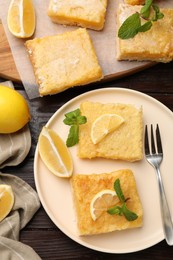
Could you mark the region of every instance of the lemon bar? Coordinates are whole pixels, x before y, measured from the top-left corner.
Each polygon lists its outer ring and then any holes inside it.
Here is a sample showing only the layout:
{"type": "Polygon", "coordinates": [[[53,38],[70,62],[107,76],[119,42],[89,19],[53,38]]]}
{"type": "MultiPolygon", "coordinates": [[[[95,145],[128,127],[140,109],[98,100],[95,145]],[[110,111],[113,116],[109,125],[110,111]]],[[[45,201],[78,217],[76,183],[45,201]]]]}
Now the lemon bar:
{"type": "MultiPolygon", "coordinates": [[[[139,32],[134,38],[128,39],[121,39],[117,37],[117,60],[133,60],[142,61],[146,60],[160,62],[165,62],[163,63],[170,62],[173,58],[173,35],[172,31],[173,23],[173,9],[161,9],[161,11],[164,15],[163,19],[153,22],[151,29],[145,32],[139,32]]],[[[142,6],[139,5],[133,6],[125,4],[120,4],[117,17],[118,17],[118,29],[125,19],[134,13],[139,12],[142,6]]]]}
{"type": "Polygon", "coordinates": [[[79,137],[78,156],[81,158],[90,158],[100,157],[110,159],[116,159],[130,161],[134,161],[141,160],[143,156],[143,152],[142,149],[143,145],[142,138],[143,129],[142,114],[142,108],[136,108],[135,106],[126,104],[109,104],[96,103],[87,101],[80,104],[81,114],[87,117],[87,123],[80,126],[79,137]],[[96,144],[93,143],[91,137],[91,130],[93,122],[99,117],[104,114],[116,114],[124,118],[124,122],[119,128],[105,136],[103,140],[96,144]]]}
{"type": "Polygon", "coordinates": [[[111,232],[117,230],[121,230],[140,227],[142,226],[143,211],[136,184],[134,176],[131,170],[127,169],[116,171],[109,173],[96,174],[84,175],[80,174],[78,175],[74,175],[71,180],[77,219],[77,222],[80,235],[90,235],[111,232]],[[106,210],[94,221],[91,216],[90,205],[93,198],[97,193],[107,189],[114,190],[114,183],[119,177],[121,188],[125,197],[130,199],[127,202],[127,207],[132,211],[138,215],[137,219],[133,221],[129,221],[123,216],[116,215],[112,215],[108,214],[106,210]]]}
{"type": "Polygon", "coordinates": [[[48,12],[48,16],[50,17],[53,22],[68,25],[76,25],[96,30],[99,30],[103,29],[105,19],[107,4],[107,0],[55,0],[51,0],[49,5],[48,12]]]}
{"type": "Polygon", "coordinates": [[[37,83],[38,83],[40,96],[49,95],[55,94],[63,91],[71,87],[88,84],[88,83],[100,80],[103,76],[101,67],[100,66],[91,40],[87,30],[83,28],[78,29],[70,32],[66,32],[62,34],[40,38],[36,38],[32,40],[26,41],[26,46],[34,71],[37,83]]]}

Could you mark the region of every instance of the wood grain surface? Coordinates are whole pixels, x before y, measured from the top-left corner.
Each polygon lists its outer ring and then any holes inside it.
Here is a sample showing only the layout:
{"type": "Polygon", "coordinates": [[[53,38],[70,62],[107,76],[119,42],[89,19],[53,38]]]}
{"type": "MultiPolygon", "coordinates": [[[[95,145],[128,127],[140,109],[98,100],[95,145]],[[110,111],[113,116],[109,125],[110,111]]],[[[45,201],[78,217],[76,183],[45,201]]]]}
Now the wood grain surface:
{"type": "Polygon", "coordinates": [[[14,61],[9,44],[6,37],[3,26],[0,20],[0,76],[7,79],[10,79],[14,81],[20,81],[20,77],[15,65],[14,61]]]}

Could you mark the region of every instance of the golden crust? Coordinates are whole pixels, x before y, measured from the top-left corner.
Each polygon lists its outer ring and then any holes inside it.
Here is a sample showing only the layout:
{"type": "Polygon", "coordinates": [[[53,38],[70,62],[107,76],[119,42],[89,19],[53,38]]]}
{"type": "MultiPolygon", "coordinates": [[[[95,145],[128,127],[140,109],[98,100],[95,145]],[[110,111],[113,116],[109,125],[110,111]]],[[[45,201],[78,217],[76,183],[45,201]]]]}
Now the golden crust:
{"type": "Polygon", "coordinates": [[[140,5],[145,3],[145,0],[125,0],[125,3],[132,5],[140,5]]]}
{"type": "Polygon", "coordinates": [[[103,29],[105,19],[107,4],[107,0],[94,0],[90,1],[86,0],[71,0],[73,1],[66,0],[62,1],[58,0],[57,1],[53,0],[51,0],[49,6],[48,11],[48,15],[51,19],[53,22],[62,24],[71,25],[78,25],[83,27],[93,29],[95,30],[99,30],[103,29]]]}
{"type": "Polygon", "coordinates": [[[76,175],[72,177],[71,182],[73,190],[78,224],[78,228],[81,235],[88,235],[104,233],[111,232],[117,230],[121,230],[140,227],[142,226],[142,220],[143,212],[134,177],[132,171],[128,169],[116,171],[115,172],[99,174],[83,175],[76,175]],[[114,181],[119,177],[122,190],[124,194],[125,198],[131,198],[127,201],[127,205],[129,209],[137,214],[138,218],[134,221],[127,221],[125,217],[116,215],[111,215],[105,212],[95,221],[91,218],[90,211],[90,204],[93,197],[99,192],[105,189],[109,189],[113,190],[114,181]]]}
{"type": "MultiPolygon", "coordinates": [[[[172,31],[173,23],[173,9],[161,9],[164,15],[164,18],[154,22],[150,30],[145,32],[138,33],[134,38],[123,40],[117,37],[117,60],[133,60],[142,61],[147,60],[161,62],[170,62],[173,58],[173,35],[172,31]]],[[[118,29],[120,27],[124,20],[132,14],[140,10],[142,6],[133,6],[125,4],[121,4],[120,3],[117,18],[118,29]]]]}
{"type": "Polygon", "coordinates": [[[53,36],[50,36],[42,38],[37,38],[32,40],[26,41],[26,47],[33,67],[36,80],[39,86],[39,92],[41,96],[55,94],[64,91],[64,90],[74,86],[84,85],[101,79],[103,77],[101,67],[99,66],[97,57],[92,43],[90,37],[86,29],[81,28],[76,30],[53,36]]]}
{"type": "Polygon", "coordinates": [[[142,110],[135,107],[131,105],[121,104],[105,104],[89,102],[83,102],[80,106],[81,114],[87,116],[87,123],[80,126],[79,137],[78,157],[83,158],[90,158],[100,157],[112,159],[117,159],[131,161],[141,160],[143,156],[143,152],[142,149],[143,145],[142,138],[143,127],[142,116],[142,110]],[[92,124],[96,118],[103,114],[117,114],[123,117],[125,121],[120,128],[113,132],[107,135],[103,140],[96,144],[93,144],[90,134],[92,124]]]}

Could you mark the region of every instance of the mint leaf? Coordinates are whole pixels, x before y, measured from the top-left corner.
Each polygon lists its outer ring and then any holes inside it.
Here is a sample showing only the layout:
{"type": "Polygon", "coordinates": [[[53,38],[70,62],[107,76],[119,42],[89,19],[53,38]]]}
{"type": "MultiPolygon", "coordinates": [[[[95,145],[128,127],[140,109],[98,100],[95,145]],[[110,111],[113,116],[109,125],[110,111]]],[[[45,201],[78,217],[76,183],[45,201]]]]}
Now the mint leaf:
{"type": "Polygon", "coordinates": [[[141,21],[140,18],[139,13],[134,13],[136,14],[133,14],[126,19],[123,23],[119,29],[118,33],[118,37],[122,39],[127,39],[132,38],[138,33],[138,29],[141,25],[141,21]]]}
{"type": "Polygon", "coordinates": [[[80,109],[76,109],[76,110],[70,112],[66,114],[65,115],[66,118],[63,120],[64,124],[68,125],[79,124],[85,124],[87,120],[85,116],[81,116],[81,114],[80,109]]]}
{"type": "Polygon", "coordinates": [[[65,114],[65,119],[63,120],[64,124],[69,125],[77,124],[77,117],[81,116],[80,115],[80,109],[77,109],[75,110],[65,114]]]}
{"type": "Polygon", "coordinates": [[[149,30],[150,30],[151,26],[152,28],[152,23],[153,22],[149,21],[145,23],[138,29],[138,32],[145,32],[149,30]]]}
{"type": "Polygon", "coordinates": [[[70,147],[78,143],[79,141],[79,125],[84,124],[87,122],[87,118],[85,116],[81,116],[81,112],[80,109],[77,109],[75,110],[65,114],[65,119],[63,120],[64,124],[71,126],[70,129],[66,142],[67,147],[70,147]]]}
{"type": "Polygon", "coordinates": [[[125,202],[125,198],[120,185],[120,181],[118,178],[114,183],[114,188],[118,197],[121,202],[125,202]]]}
{"type": "Polygon", "coordinates": [[[67,140],[66,139],[66,143],[67,147],[71,147],[78,143],[79,139],[79,126],[77,125],[72,125],[70,128],[70,129],[67,140]]]}
{"type": "Polygon", "coordinates": [[[84,124],[87,122],[87,118],[84,116],[78,116],[77,118],[77,122],[79,125],[84,124]]]}
{"type": "Polygon", "coordinates": [[[138,218],[137,214],[131,211],[127,208],[126,203],[123,203],[122,207],[118,206],[115,206],[107,210],[107,212],[111,215],[120,215],[121,217],[123,214],[128,221],[133,221],[137,219],[138,218]]]}
{"type": "Polygon", "coordinates": [[[107,210],[108,213],[112,215],[116,214],[117,215],[122,215],[123,213],[122,207],[119,206],[115,206],[107,210]]]}
{"type": "Polygon", "coordinates": [[[157,14],[157,20],[162,19],[164,16],[164,14],[160,12],[160,13],[157,14]]]}
{"type": "Polygon", "coordinates": [[[150,9],[152,5],[152,2],[154,1],[150,0],[146,0],[145,3],[145,5],[141,8],[140,13],[141,14],[143,18],[148,18],[150,14],[150,9]]]}
{"type": "Polygon", "coordinates": [[[65,114],[65,117],[69,118],[73,119],[71,118],[76,118],[76,117],[80,116],[81,112],[80,113],[80,109],[76,109],[76,110],[69,112],[65,114]]]}
{"type": "Polygon", "coordinates": [[[158,19],[162,19],[164,16],[164,14],[160,12],[160,10],[159,6],[158,6],[155,4],[152,5],[152,6],[155,12],[155,15],[152,19],[152,21],[157,21],[158,19]]]}
{"type": "Polygon", "coordinates": [[[76,118],[66,118],[63,120],[64,124],[69,125],[73,125],[77,123],[76,120],[76,118]]]}
{"type": "Polygon", "coordinates": [[[137,219],[138,218],[137,214],[131,211],[127,208],[126,203],[124,203],[122,207],[122,210],[123,214],[128,221],[133,221],[137,219]]]}

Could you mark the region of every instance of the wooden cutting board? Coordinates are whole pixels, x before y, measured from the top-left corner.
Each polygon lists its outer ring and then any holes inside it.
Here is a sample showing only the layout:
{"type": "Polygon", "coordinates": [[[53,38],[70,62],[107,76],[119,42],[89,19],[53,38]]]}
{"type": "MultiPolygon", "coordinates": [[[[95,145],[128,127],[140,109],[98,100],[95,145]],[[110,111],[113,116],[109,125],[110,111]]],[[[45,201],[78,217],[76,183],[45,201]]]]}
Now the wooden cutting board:
{"type": "Polygon", "coordinates": [[[21,81],[20,78],[20,77],[16,68],[9,44],[6,37],[5,32],[2,24],[0,20],[0,77],[4,77],[3,78],[19,82],[21,81]]]}

